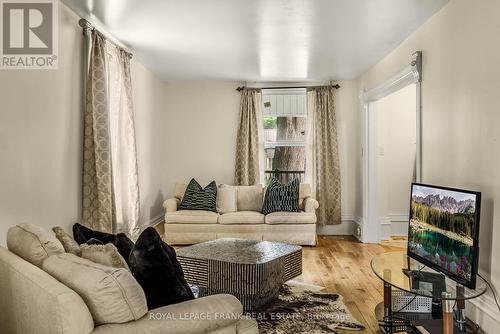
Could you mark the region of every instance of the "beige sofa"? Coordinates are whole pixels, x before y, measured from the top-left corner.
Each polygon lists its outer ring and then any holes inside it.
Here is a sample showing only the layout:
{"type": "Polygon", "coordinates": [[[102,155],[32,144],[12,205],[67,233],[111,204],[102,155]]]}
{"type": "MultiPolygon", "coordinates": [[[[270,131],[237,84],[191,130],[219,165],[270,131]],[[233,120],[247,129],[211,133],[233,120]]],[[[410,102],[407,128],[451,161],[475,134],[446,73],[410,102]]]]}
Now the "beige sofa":
{"type": "Polygon", "coordinates": [[[24,334],[28,333],[45,334],[87,334],[91,333],[142,334],[199,334],[203,333],[226,334],[258,334],[257,324],[254,320],[236,316],[242,314],[242,304],[232,295],[215,295],[155,309],[148,312],[136,321],[98,325],[91,315],[90,308],[81,296],[39,267],[42,264],[30,260],[33,264],[23,259],[28,252],[32,253],[29,257],[49,260],[57,255],[51,255],[44,244],[49,244],[37,236],[38,241],[43,247],[26,247],[17,240],[8,240],[8,244],[19,256],[0,246],[0,333],[11,334],[24,334]],[[186,320],[186,314],[201,314],[203,318],[186,320]],[[232,317],[219,316],[231,313],[232,317]]]}
{"type": "Polygon", "coordinates": [[[165,217],[165,231],[164,240],[171,244],[178,245],[193,244],[228,237],[281,242],[300,245],[316,245],[316,217],[315,210],[319,207],[319,203],[311,197],[311,187],[307,184],[301,184],[299,194],[299,205],[302,212],[276,212],[265,215],[261,213],[264,191],[262,185],[248,186],[241,186],[219,185],[217,197],[217,212],[192,210],[178,210],[187,186],[185,182],[179,182],[175,185],[173,198],[167,199],[163,204],[166,210],[165,217]]]}

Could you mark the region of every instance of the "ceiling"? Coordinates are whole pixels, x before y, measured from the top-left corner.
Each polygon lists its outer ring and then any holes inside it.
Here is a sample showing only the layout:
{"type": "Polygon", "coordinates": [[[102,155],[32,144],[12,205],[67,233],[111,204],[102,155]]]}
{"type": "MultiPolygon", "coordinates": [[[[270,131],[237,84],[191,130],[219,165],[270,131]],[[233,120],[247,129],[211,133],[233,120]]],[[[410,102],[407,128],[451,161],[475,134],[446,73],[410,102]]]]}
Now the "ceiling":
{"type": "Polygon", "coordinates": [[[165,81],[189,80],[284,81],[337,80],[356,78],[384,57],[445,4],[449,0],[181,0],[62,0],[81,16],[102,27],[132,50],[135,57],[165,81]]]}

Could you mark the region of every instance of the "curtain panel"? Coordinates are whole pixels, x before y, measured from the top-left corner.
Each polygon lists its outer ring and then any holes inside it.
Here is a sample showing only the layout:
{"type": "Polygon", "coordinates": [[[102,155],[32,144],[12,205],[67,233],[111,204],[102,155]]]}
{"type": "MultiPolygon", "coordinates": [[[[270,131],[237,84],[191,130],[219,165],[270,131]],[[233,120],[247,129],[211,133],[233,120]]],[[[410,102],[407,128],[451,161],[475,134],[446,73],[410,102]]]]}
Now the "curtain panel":
{"type": "Polygon", "coordinates": [[[334,87],[316,87],[308,90],[308,131],[309,137],[307,149],[306,165],[306,180],[311,184],[316,197],[320,205],[317,211],[318,224],[323,225],[333,225],[341,223],[341,191],[340,168],[337,137],[336,117],[334,103],[334,87]]]}
{"type": "Polygon", "coordinates": [[[85,51],[86,68],[85,83],[84,140],[83,163],[83,224],[97,230],[114,233],[123,232],[134,239],[138,237],[141,229],[139,225],[139,195],[137,163],[130,69],[130,59],[127,53],[111,43],[107,43],[103,36],[94,29],[84,29],[85,45],[91,48],[85,51]]]}
{"type": "Polygon", "coordinates": [[[82,205],[83,223],[93,229],[108,232],[112,232],[115,216],[111,161],[111,153],[109,123],[108,92],[105,42],[103,36],[94,30],[87,32],[87,38],[91,39],[91,49],[89,53],[85,85],[86,89],[84,119],[83,162],[83,201],[82,205]]]}
{"type": "Polygon", "coordinates": [[[235,185],[252,185],[260,183],[259,148],[261,135],[260,134],[261,107],[262,99],[260,89],[244,88],[241,94],[239,121],[237,133],[235,171],[235,185]]]}

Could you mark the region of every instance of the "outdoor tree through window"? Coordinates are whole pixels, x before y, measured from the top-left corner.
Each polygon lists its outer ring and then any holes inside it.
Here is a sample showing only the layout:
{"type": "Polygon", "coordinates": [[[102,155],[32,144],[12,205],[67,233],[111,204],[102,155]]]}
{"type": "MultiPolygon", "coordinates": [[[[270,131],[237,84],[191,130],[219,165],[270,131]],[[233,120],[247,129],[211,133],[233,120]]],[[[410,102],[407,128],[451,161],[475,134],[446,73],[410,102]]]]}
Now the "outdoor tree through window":
{"type": "Polygon", "coordinates": [[[307,133],[306,135],[307,124],[306,89],[302,88],[292,88],[288,89],[266,89],[262,91],[263,110],[264,146],[265,168],[266,180],[270,175],[274,175],[284,183],[294,178],[298,178],[303,181],[305,172],[306,162],[306,147],[307,133]]]}

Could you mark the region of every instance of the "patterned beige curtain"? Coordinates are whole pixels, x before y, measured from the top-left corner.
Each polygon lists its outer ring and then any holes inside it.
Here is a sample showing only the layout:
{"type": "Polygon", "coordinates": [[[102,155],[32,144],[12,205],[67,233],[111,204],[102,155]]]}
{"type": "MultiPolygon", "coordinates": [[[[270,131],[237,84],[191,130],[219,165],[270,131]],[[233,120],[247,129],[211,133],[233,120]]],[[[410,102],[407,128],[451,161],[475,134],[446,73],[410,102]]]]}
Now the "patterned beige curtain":
{"type": "Polygon", "coordinates": [[[340,169],[337,138],[336,118],[334,104],[334,87],[315,87],[308,91],[308,98],[309,120],[310,142],[308,158],[308,169],[313,188],[320,205],[317,212],[319,225],[333,225],[341,223],[341,192],[340,169]]]}
{"type": "Polygon", "coordinates": [[[91,38],[90,49],[88,53],[88,59],[86,81],[86,96],[84,142],[83,195],[83,223],[94,229],[112,233],[124,232],[134,239],[139,235],[141,229],[139,225],[139,194],[135,137],[130,69],[130,59],[127,53],[111,43],[106,43],[105,39],[96,30],[86,30],[86,38],[91,38]]]}
{"type": "Polygon", "coordinates": [[[241,96],[239,122],[237,134],[235,173],[235,185],[251,185],[260,183],[259,162],[259,125],[261,106],[261,102],[262,98],[260,89],[255,89],[245,88],[242,92],[241,96]]]}
{"type": "Polygon", "coordinates": [[[110,143],[108,93],[105,40],[97,31],[87,31],[87,38],[91,38],[91,49],[89,53],[86,77],[86,94],[84,117],[83,177],[83,223],[91,228],[106,232],[112,232],[115,219],[115,213],[113,189],[111,159],[111,147],[110,143]]]}

